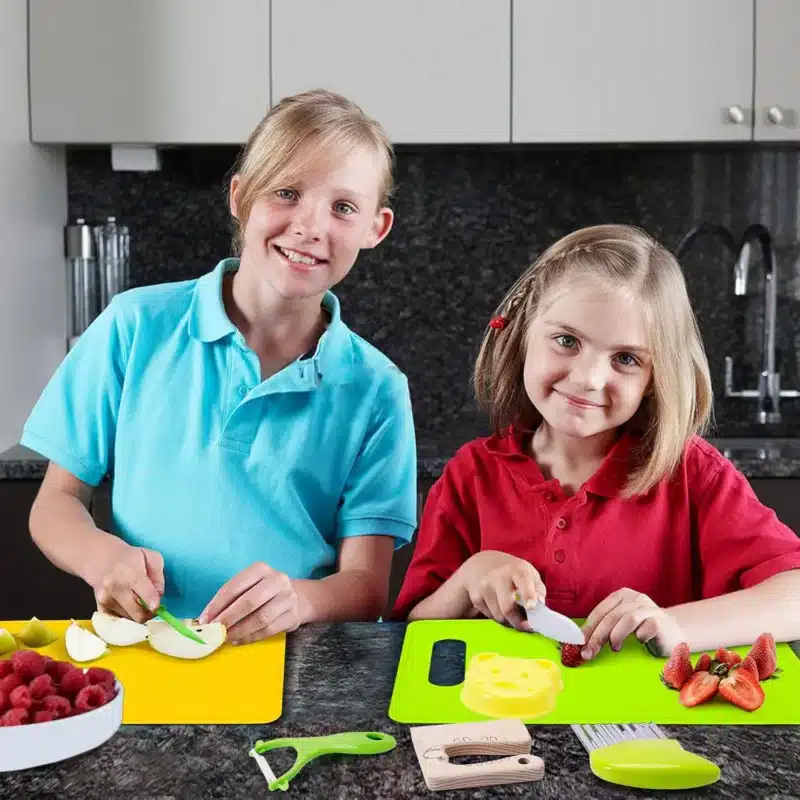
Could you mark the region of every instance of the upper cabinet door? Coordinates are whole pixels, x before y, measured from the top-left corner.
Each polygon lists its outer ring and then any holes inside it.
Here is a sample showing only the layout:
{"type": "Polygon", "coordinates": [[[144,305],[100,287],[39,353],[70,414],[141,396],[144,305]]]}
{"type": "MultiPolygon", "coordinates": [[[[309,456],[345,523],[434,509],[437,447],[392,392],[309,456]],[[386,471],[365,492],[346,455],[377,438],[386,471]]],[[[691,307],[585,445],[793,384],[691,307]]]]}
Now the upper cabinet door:
{"type": "Polygon", "coordinates": [[[269,60],[270,25],[268,0],[35,0],[30,0],[30,75],[31,137],[34,142],[85,143],[243,143],[270,105],[269,60]]]}
{"type": "Polygon", "coordinates": [[[518,142],[628,142],[744,140],[752,139],[753,49],[753,0],[601,0],[518,0],[513,7],[513,59],[512,138],[518,142]]]}
{"type": "Polygon", "coordinates": [[[755,139],[763,141],[800,141],[800,2],[796,0],[756,0],[755,123],[755,139]]]}
{"type": "Polygon", "coordinates": [[[272,0],[273,102],[278,102],[282,97],[313,88],[335,90],[362,106],[365,112],[382,123],[395,143],[510,142],[510,0],[405,0],[395,3],[366,0],[272,0]]]}

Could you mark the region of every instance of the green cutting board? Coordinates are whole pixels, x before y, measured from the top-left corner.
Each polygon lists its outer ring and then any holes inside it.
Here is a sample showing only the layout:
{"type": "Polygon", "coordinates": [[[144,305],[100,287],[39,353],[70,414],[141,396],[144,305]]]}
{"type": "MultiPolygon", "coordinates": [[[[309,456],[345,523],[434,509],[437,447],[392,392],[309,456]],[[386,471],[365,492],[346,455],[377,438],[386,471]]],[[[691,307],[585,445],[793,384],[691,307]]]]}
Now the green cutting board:
{"type": "MultiPolygon", "coordinates": [[[[679,693],[665,686],[659,677],[667,658],[654,658],[634,636],[629,637],[617,653],[606,645],[594,659],[575,668],[563,667],[556,642],[537,634],[531,634],[504,627],[490,620],[425,621],[411,622],[407,627],[389,709],[389,717],[396,722],[410,724],[435,724],[487,720],[462,705],[459,695],[463,684],[444,686],[431,683],[429,677],[433,648],[436,641],[449,640],[463,641],[466,646],[466,663],[478,652],[493,652],[505,656],[550,659],[559,665],[564,688],[557,696],[556,708],[549,714],[523,721],[532,724],[650,723],[683,725],[698,724],[800,724],[800,661],[786,643],[777,646],[780,677],[761,682],[767,699],[756,712],[746,712],[718,696],[695,708],[686,708],[679,701],[679,693]]],[[[738,647],[732,649],[744,656],[750,648],[738,647]]]]}

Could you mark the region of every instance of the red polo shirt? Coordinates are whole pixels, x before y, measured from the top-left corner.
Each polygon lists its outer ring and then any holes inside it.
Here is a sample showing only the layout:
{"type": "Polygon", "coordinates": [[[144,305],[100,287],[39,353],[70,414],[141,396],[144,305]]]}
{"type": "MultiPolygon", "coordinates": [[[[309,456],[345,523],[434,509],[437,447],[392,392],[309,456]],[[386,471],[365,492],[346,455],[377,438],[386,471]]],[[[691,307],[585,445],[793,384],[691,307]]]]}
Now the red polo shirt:
{"type": "Polygon", "coordinates": [[[747,479],[715,448],[698,436],[690,441],[675,475],[641,497],[626,501],[619,496],[628,468],[632,436],[622,436],[594,475],[572,496],[565,495],[557,479],[546,480],[534,459],[524,451],[525,441],[519,433],[477,439],[463,446],[449,462],[429,494],[418,533],[415,551],[392,615],[401,618],[448,579],[468,557],[482,550],[499,550],[529,561],[540,573],[547,590],[547,606],[571,617],[584,618],[608,595],[624,586],[644,593],[663,608],[754,586],[774,574],[800,567],[800,538],[757,499],[747,479]]]}

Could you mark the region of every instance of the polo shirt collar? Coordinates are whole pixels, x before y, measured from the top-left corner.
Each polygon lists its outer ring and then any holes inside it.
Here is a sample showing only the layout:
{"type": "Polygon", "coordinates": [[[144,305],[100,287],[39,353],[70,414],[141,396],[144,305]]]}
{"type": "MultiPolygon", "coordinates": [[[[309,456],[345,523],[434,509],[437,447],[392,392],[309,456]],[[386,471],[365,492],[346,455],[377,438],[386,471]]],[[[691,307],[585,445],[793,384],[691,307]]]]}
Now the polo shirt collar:
{"type": "MultiPolygon", "coordinates": [[[[496,457],[506,462],[511,470],[534,488],[546,489],[553,481],[547,481],[529,450],[530,434],[512,427],[497,435],[490,436],[484,442],[485,448],[496,457]]],[[[605,497],[614,497],[620,494],[628,478],[629,471],[633,466],[633,450],[638,438],[634,434],[627,432],[623,433],[603,460],[599,468],[582,487],[586,492],[605,497]]]]}
{"type": "MultiPolygon", "coordinates": [[[[328,289],[321,302],[330,314],[330,320],[311,358],[294,364],[313,365],[313,370],[301,370],[301,383],[306,384],[310,382],[316,385],[324,379],[339,383],[346,382],[354,374],[350,368],[355,361],[348,329],[342,320],[339,299],[328,289]]],[[[220,261],[212,272],[208,273],[197,280],[191,304],[189,324],[190,334],[201,342],[209,343],[217,341],[226,336],[239,334],[238,329],[230,320],[225,310],[222,293],[222,284],[225,273],[237,271],[240,262],[239,258],[228,258],[220,261]]]]}

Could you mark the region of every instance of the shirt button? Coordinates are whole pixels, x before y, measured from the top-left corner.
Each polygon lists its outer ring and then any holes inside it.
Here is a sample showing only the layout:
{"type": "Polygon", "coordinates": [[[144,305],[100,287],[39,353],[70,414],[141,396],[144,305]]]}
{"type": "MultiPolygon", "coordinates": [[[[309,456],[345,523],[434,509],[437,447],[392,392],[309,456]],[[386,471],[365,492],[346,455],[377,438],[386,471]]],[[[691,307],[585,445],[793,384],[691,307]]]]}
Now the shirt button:
{"type": "Polygon", "coordinates": [[[243,399],[248,393],[248,387],[245,385],[243,385],[239,387],[239,394],[243,399]]]}
{"type": "Polygon", "coordinates": [[[564,550],[556,550],[554,556],[556,561],[560,563],[564,562],[566,555],[564,550]]]}
{"type": "Polygon", "coordinates": [[[556,524],[557,527],[562,530],[566,528],[567,527],[567,523],[566,519],[562,517],[557,519],[556,524]]]}

